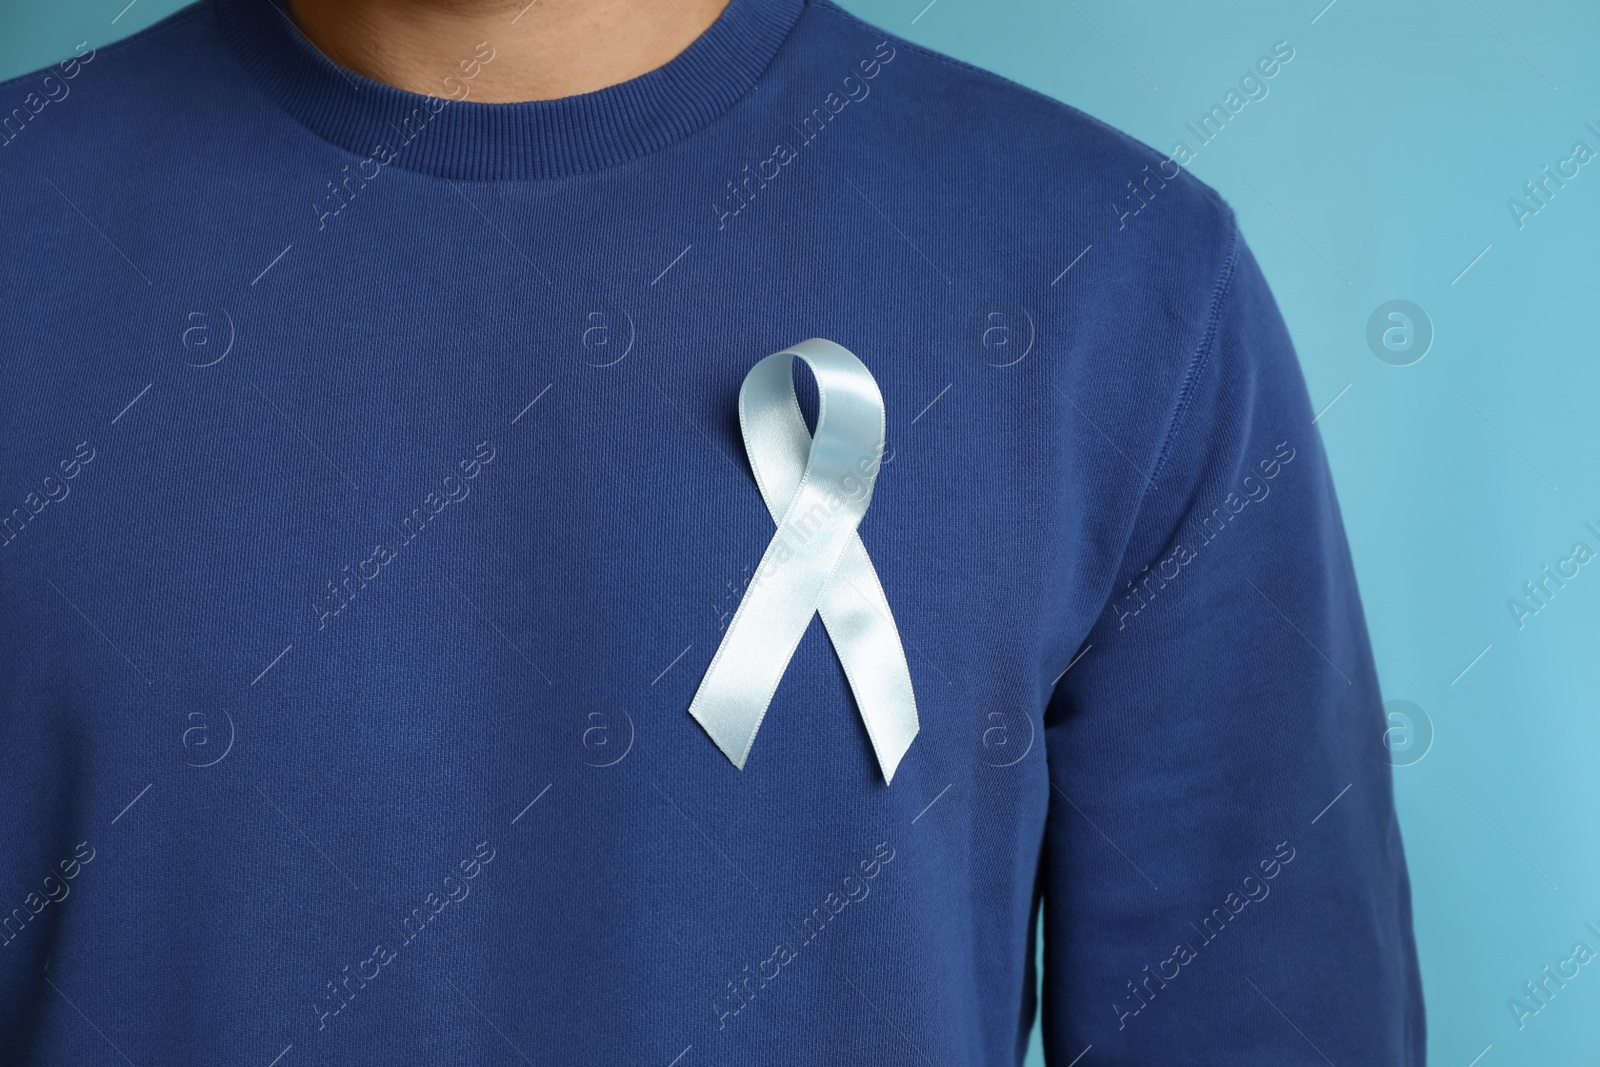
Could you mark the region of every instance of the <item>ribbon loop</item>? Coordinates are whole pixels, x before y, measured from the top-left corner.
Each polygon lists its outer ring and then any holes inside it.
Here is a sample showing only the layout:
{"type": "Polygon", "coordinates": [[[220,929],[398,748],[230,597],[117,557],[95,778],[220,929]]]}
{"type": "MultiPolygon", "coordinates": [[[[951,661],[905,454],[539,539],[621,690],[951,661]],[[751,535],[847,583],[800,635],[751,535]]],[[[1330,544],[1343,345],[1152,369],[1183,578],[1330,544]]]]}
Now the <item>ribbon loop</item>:
{"type": "Polygon", "coordinates": [[[819,612],[844,670],[887,783],[919,729],[915,700],[902,645],[885,594],[856,529],[869,506],[884,449],[885,420],[882,396],[868,368],[850,351],[828,339],[812,338],[763,359],[747,374],[738,396],[741,431],[759,491],[777,526],[688,710],[735,765],[742,770],[773,695],[813,615],[819,612]],[[820,410],[814,437],[807,429],[793,389],[792,361],[804,359],[816,378],[820,410]]]}

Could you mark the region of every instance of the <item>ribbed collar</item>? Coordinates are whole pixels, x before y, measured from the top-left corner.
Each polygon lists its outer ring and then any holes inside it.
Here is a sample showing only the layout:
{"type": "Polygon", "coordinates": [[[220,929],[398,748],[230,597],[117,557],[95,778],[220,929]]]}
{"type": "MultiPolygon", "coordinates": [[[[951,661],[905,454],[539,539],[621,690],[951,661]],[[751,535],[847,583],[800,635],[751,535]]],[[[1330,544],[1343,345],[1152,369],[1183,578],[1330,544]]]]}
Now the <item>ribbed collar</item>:
{"type": "Polygon", "coordinates": [[[668,64],[631,80],[593,92],[554,100],[499,104],[447,100],[397,89],[336,65],[317,52],[287,17],[280,0],[212,0],[221,29],[245,67],[294,118],[325,139],[362,156],[391,157],[394,165],[458,180],[521,180],[559,177],[612,166],[665,147],[722,115],[763,73],[798,20],[808,0],[731,0],[713,25],[668,64]]]}

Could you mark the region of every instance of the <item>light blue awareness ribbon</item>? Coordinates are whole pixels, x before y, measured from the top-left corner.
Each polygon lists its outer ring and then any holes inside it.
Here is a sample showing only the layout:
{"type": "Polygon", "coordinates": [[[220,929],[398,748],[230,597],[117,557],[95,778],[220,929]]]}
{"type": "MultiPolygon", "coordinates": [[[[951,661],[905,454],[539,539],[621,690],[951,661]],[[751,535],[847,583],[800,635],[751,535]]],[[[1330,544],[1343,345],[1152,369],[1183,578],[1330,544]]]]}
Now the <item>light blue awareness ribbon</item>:
{"type": "Polygon", "coordinates": [[[868,368],[850,351],[831,341],[814,337],[763,359],[748,372],[738,396],[741,431],[757,486],[777,526],[688,710],[741,771],[773,695],[813,615],[819,611],[844,670],[886,782],[892,777],[920,727],[906,659],[887,599],[856,529],[869,505],[885,444],[885,411],[879,388],[868,368]],[[819,410],[815,437],[808,432],[793,389],[792,360],[799,357],[811,368],[818,388],[819,410]]]}

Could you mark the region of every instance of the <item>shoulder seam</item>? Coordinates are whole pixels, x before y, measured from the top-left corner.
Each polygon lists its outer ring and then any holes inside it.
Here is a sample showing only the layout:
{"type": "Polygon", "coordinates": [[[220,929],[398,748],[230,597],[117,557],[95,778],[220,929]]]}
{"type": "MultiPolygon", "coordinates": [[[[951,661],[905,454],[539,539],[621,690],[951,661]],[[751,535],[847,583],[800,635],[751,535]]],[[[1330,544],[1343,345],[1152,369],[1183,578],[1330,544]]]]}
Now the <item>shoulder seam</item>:
{"type": "MultiPolygon", "coordinates": [[[[204,13],[210,5],[197,1],[128,36],[113,41],[103,46],[93,49],[93,57],[97,58],[120,50],[124,47],[183,23],[204,13]]],[[[0,91],[4,91],[28,81],[48,75],[51,70],[71,58],[78,58],[81,62],[81,57],[72,56],[60,59],[0,83],[0,91]]]]}
{"type": "Polygon", "coordinates": [[[1205,331],[1189,362],[1175,399],[1174,406],[1159,454],[1139,503],[1138,511],[1142,511],[1152,486],[1165,467],[1175,440],[1187,414],[1199,376],[1214,351],[1222,309],[1231,293],[1239,256],[1240,234],[1236,217],[1229,208],[1230,231],[1227,250],[1213,288],[1205,331]]]}

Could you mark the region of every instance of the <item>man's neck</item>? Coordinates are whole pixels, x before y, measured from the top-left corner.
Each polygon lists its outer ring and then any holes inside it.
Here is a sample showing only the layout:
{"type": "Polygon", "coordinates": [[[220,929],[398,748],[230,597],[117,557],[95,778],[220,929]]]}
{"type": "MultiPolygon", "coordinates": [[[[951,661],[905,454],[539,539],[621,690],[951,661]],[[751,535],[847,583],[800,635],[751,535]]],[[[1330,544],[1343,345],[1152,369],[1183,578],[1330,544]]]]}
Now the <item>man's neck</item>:
{"type": "Polygon", "coordinates": [[[667,63],[697,38],[718,16],[729,0],[499,0],[289,0],[290,12],[303,34],[329,59],[376,80],[417,93],[495,103],[559,98],[593,91],[640,76],[667,63]]]}

